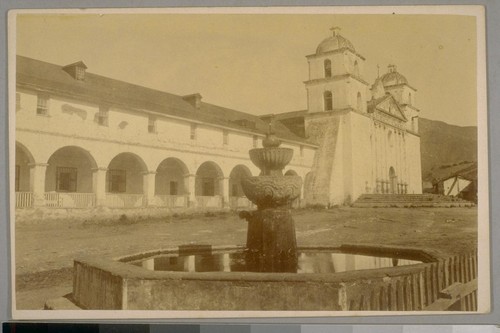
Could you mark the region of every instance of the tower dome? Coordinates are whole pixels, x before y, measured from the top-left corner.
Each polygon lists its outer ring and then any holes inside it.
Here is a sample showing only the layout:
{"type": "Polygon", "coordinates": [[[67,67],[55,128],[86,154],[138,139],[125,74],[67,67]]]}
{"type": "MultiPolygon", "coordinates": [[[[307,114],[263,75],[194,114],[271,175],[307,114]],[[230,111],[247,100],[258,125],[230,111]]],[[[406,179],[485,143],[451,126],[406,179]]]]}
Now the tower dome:
{"type": "Polygon", "coordinates": [[[333,34],[329,37],[323,40],[318,46],[316,51],[316,55],[318,55],[329,52],[345,48],[355,52],[355,49],[353,45],[350,41],[339,34],[340,28],[338,27],[334,27],[330,29],[333,34]]]}
{"type": "Polygon", "coordinates": [[[408,80],[401,74],[399,72],[398,73],[395,65],[389,65],[388,68],[388,72],[381,77],[380,79],[385,87],[395,85],[404,84],[408,84],[408,80]]]}

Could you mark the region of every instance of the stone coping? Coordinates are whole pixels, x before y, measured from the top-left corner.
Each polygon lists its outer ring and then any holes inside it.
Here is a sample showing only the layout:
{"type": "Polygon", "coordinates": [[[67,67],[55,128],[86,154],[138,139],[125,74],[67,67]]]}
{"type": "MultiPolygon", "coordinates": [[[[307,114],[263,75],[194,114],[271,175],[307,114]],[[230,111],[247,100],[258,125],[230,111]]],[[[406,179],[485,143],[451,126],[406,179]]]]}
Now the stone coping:
{"type": "MultiPolygon", "coordinates": [[[[92,257],[75,259],[75,265],[79,264],[91,266],[108,272],[124,279],[159,280],[239,281],[296,282],[308,282],[319,281],[333,283],[339,283],[388,277],[404,276],[421,272],[440,259],[438,254],[416,248],[409,248],[374,245],[355,245],[345,244],[338,247],[319,246],[313,247],[299,247],[299,250],[344,250],[354,254],[397,254],[409,259],[418,259],[424,261],[424,263],[406,266],[374,269],[368,269],[335,273],[310,273],[306,274],[288,273],[231,272],[182,272],[152,271],[127,263],[133,261],[161,254],[179,254],[179,247],[149,251],[113,259],[97,257],[92,257]]],[[[213,246],[211,251],[234,250],[240,250],[246,248],[242,246],[213,246]]]]}

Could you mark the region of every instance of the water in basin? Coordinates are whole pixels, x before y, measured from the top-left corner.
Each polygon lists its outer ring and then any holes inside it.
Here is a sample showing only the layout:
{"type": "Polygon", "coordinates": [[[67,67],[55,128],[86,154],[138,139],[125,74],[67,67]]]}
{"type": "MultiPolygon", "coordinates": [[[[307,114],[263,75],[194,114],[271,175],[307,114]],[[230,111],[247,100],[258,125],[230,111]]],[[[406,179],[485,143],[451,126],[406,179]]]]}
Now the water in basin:
{"type": "MultiPolygon", "coordinates": [[[[130,262],[131,263],[149,270],[160,271],[207,272],[255,272],[262,271],[257,267],[253,267],[252,263],[248,261],[248,257],[246,252],[241,250],[228,251],[203,253],[195,253],[183,255],[173,254],[167,254],[130,262]]],[[[421,263],[423,261],[393,257],[386,257],[366,255],[341,253],[337,251],[323,251],[299,250],[297,264],[295,272],[303,274],[312,273],[336,273],[348,271],[394,267],[403,266],[421,263]]]]}

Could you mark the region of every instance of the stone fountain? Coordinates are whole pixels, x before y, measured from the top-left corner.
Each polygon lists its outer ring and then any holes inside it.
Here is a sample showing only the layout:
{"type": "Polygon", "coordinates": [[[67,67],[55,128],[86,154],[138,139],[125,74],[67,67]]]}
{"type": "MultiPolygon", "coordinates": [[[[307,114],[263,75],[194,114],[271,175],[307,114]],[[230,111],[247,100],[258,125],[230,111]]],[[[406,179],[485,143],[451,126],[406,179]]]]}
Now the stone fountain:
{"type": "Polygon", "coordinates": [[[380,309],[391,309],[396,302],[395,295],[401,295],[404,290],[423,290],[424,286],[408,286],[409,281],[426,282],[421,278],[437,258],[418,249],[343,244],[338,246],[297,247],[295,227],[290,208],[292,203],[300,194],[302,179],[297,176],[283,176],[283,169],[293,158],[293,149],[279,147],[281,142],[270,130],[263,142],[263,148],[250,149],[249,154],[252,161],[261,170],[260,175],[242,180],[242,188],[248,199],[258,206],[258,210],[241,212],[240,217],[248,221],[246,246],[231,245],[225,246],[214,246],[207,244],[192,244],[147,251],[116,258],[89,257],[74,259],[73,293],[47,302],[46,309],[157,310],[318,310],[340,311],[364,309],[367,298],[375,294],[380,296],[376,303],[380,309]],[[392,291],[402,287],[402,291],[392,291]]]}
{"type": "Polygon", "coordinates": [[[247,198],[257,205],[258,209],[252,212],[244,211],[239,214],[248,221],[247,244],[247,264],[252,271],[261,272],[297,272],[297,247],[294,222],[291,215],[290,208],[292,201],[299,197],[302,184],[302,179],[298,176],[283,176],[283,169],[291,160],[293,156],[293,149],[280,147],[281,141],[270,131],[263,141],[263,148],[256,148],[249,151],[250,159],[261,171],[259,176],[249,177],[242,180],[242,188],[247,198]]]}

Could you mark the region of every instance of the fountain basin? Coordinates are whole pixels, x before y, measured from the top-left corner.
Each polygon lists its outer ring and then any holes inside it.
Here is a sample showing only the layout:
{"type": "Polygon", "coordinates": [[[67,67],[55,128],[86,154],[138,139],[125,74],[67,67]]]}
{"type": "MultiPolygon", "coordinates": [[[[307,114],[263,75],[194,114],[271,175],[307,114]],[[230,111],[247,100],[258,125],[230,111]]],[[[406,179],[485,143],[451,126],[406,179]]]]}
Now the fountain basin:
{"type": "MultiPolygon", "coordinates": [[[[336,273],[309,273],[305,274],[283,273],[227,272],[199,272],[155,271],[135,265],[138,261],[163,255],[182,253],[182,248],[152,251],[115,259],[93,258],[79,259],[74,261],[74,288],[72,298],[78,306],[87,309],[169,310],[286,310],[339,311],[352,309],[354,300],[359,300],[364,294],[383,289],[389,290],[392,285],[406,288],[413,281],[421,281],[420,276],[435,263],[435,257],[417,249],[405,249],[373,247],[343,246],[339,248],[326,247],[299,248],[299,253],[307,250],[323,251],[376,252],[376,253],[424,261],[424,263],[398,267],[359,270],[336,273]]],[[[207,254],[219,251],[242,251],[243,247],[208,247],[202,252],[207,254]]],[[[396,297],[397,292],[385,291],[386,297],[396,297]]]]}
{"type": "Polygon", "coordinates": [[[276,175],[276,173],[282,176],[281,171],[292,159],[293,155],[293,149],[289,148],[267,147],[269,148],[257,148],[249,150],[249,156],[252,162],[258,167],[262,170],[262,175],[276,175]]]}
{"type": "Polygon", "coordinates": [[[243,191],[247,198],[254,203],[260,208],[283,206],[291,202],[300,196],[300,192],[302,184],[302,179],[298,176],[283,176],[281,177],[267,176],[244,177],[241,181],[243,191]]]}

